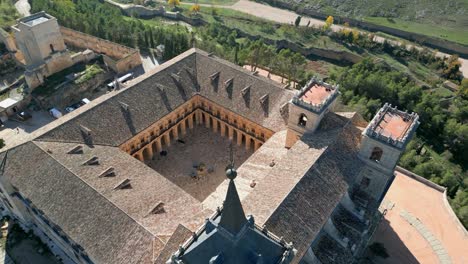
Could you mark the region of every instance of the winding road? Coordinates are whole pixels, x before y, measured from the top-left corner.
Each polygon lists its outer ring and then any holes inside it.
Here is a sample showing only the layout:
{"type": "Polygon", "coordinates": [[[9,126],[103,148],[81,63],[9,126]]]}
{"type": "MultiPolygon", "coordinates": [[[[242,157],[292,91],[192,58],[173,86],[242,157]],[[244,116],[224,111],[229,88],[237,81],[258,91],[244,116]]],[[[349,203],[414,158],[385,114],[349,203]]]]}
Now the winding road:
{"type": "MultiPolygon", "coordinates": [[[[259,3],[246,0],[240,0],[233,5],[227,6],[218,6],[221,8],[227,8],[235,10],[255,16],[265,19],[280,23],[289,24],[293,24],[295,20],[299,14],[288,10],[282,9],[259,3]]],[[[302,16],[301,20],[300,25],[306,26],[310,21],[310,25],[322,26],[326,23],[321,20],[306,16],[302,16]]],[[[459,58],[459,59],[462,64],[460,71],[462,72],[465,78],[468,78],[468,59],[459,58]]],[[[386,39],[377,35],[374,39],[376,42],[383,43],[386,39]]],[[[334,25],[330,28],[334,31],[338,31],[344,28],[342,27],[344,26],[334,25]]],[[[437,57],[446,57],[451,55],[441,52],[437,52],[437,57]]],[[[387,40],[394,45],[400,45],[400,42],[391,40],[387,40]]],[[[411,49],[412,45],[407,45],[407,49],[411,49]]],[[[415,46],[415,48],[422,49],[421,47],[415,46]]]]}

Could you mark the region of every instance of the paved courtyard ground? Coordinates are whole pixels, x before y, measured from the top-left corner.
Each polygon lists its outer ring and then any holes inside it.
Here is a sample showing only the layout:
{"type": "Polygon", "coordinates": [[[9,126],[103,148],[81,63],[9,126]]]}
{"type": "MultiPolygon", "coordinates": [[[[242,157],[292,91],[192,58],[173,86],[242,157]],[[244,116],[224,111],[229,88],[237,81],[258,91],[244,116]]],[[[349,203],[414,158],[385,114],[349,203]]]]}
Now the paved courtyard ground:
{"type": "Polygon", "coordinates": [[[28,140],[31,133],[41,127],[53,121],[55,119],[50,116],[48,112],[44,111],[28,111],[32,114],[32,118],[24,122],[17,121],[13,120],[9,120],[4,123],[4,127],[0,128],[0,138],[3,138],[5,141],[5,147],[0,150],[2,150],[16,146],[28,140]]]}
{"type": "Polygon", "coordinates": [[[468,233],[457,220],[441,191],[435,189],[400,172],[396,172],[396,177],[382,203],[388,209],[385,216],[374,236],[373,241],[382,242],[390,257],[386,259],[379,258],[375,263],[415,263],[434,264],[439,263],[446,264],[450,263],[457,264],[468,263],[468,233]]]}
{"type": "MultiPolygon", "coordinates": [[[[188,193],[201,202],[205,200],[226,178],[225,169],[229,162],[229,146],[230,142],[228,138],[222,136],[203,126],[195,126],[195,128],[180,138],[184,143],[174,141],[167,150],[167,156],[158,155],[154,160],[146,162],[149,166],[183,189],[188,193]],[[201,175],[196,178],[191,176],[197,175],[197,170],[194,166],[198,165],[204,162],[206,170],[206,175],[201,175]]],[[[234,159],[236,169],[254,152],[246,150],[243,146],[240,147],[234,144],[234,159]]]]}

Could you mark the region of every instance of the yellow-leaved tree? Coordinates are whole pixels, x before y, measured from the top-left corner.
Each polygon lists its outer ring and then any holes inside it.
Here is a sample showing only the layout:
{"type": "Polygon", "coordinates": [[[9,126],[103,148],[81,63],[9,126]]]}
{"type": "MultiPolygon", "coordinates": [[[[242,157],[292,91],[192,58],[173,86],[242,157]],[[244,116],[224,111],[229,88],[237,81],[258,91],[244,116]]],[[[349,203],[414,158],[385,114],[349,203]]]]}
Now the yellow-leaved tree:
{"type": "Polygon", "coordinates": [[[172,8],[176,8],[175,7],[180,5],[180,0],[168,0],[169,7],[170,5],[172,8]]]}
{"type": "Polygon", "coordinates": [[[200,11],[200,6],[199,4],[195,4],[190,7],[190,11],[195,14],[198,14],[200,11]]]}
{"type": "Polygon", "coordinates": [[[330,28],[333,24],[334,23],[334,19],[333,16],[328,16],[325,22],[324,29],[326,30],[330,29],[330,28]]]}

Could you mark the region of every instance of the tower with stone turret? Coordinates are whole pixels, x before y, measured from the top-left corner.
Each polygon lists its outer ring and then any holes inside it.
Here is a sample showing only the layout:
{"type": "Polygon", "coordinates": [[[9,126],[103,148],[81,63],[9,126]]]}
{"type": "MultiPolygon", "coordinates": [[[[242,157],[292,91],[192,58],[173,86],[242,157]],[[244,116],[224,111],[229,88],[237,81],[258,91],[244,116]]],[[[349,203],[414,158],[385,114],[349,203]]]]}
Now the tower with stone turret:
{"type": "Polygon", "coordinates": [[[289,148],[307,131],[315,131],[326,113],[332,109],[338,95],[339,95],[338,86],[334,86],[324,82],[320,81],[314,77],[300,90],[296,94],[288,104],[288,119],[287,123],[288,127],[285,147],[289,148]]]}
{"type": "Polygon", "coordinates": [[[410,113],[404,112],[386,103],[377,113],[362,134],[362,138],[358,157],[369,165],[367,170],[361,175],[357,182],[363,190],[366,190],[371,196],[377,200],[381,200],[389,187],[394,177],[394,170],[402,153],[414,134],[419,124],[419,116],[415,113],[410,113]]]}
{"type": "Polygon", "coordinates": [[[26,62],[25,80],[30,88],[34,88],[43,83],[45,77],[49,76],[73,65],[70,55],[63,38],[56,18],[42,11],[38,13],[19,19],[17,24],[12,27],[16,40],[18,48],[22,53],[26,62]]]}

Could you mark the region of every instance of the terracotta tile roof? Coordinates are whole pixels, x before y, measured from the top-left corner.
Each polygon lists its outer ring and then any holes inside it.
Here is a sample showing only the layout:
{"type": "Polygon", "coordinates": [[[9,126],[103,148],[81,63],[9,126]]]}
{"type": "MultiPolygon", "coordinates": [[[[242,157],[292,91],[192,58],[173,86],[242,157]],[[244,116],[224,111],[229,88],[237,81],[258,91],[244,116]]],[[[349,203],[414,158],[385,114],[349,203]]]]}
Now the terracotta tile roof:
{"type": "Polygon", "coordinates": [[[332,90],[323,86],[318,84],[314,84],[310,89],[305,92],[301,97],[302,100],[313,104],[321,104],[326,98],[332,94],[332,90]]]}
{"type": "Polygon", "coordinates": [[[376,132],[388,137],[392,137],[394,139],[401,139],[406,133],[410,126],[412,122],[411,120],[404,119],[404,117],[400,115],[395,113],[387,112],[380,121],[377,126],[375,130],[376,132]]]}

